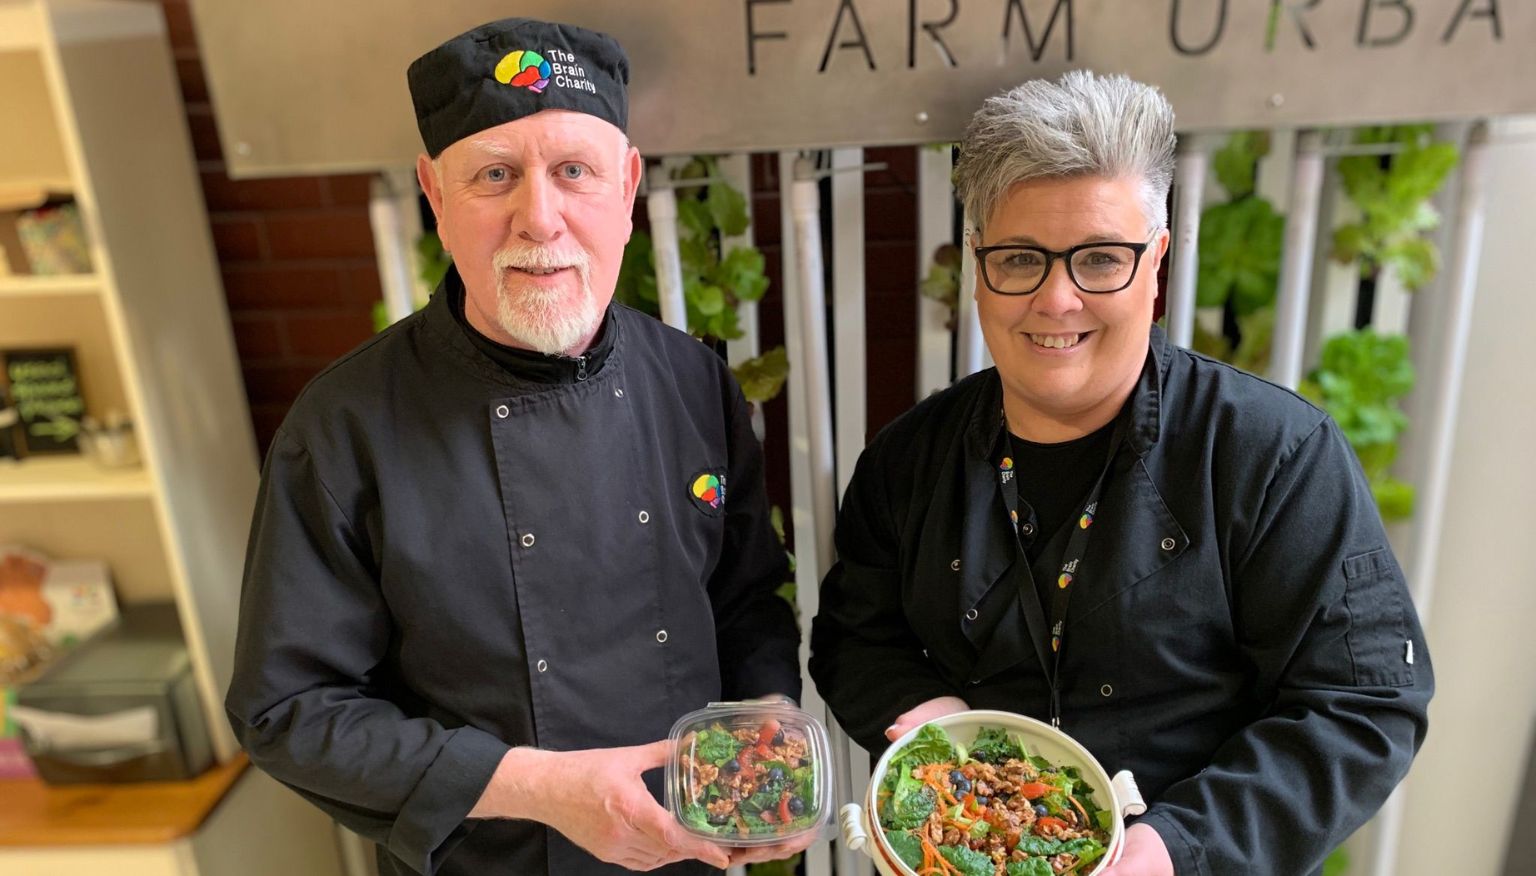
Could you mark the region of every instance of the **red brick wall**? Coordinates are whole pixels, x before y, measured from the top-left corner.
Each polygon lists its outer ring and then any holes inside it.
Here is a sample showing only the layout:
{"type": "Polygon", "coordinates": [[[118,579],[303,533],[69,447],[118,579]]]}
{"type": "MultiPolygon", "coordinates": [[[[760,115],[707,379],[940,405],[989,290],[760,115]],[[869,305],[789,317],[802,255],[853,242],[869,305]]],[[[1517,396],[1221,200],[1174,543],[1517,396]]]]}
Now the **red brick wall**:
{"type": "Polygon", "coordinates": [[[162,0],[186,109],[258,443],[262,453],[301,387],[326,364],[372,335],[371,308],[381,295],[368,212],[369,177],[365,175],[232,180],[227,175],[187,0],[162,0]]]}

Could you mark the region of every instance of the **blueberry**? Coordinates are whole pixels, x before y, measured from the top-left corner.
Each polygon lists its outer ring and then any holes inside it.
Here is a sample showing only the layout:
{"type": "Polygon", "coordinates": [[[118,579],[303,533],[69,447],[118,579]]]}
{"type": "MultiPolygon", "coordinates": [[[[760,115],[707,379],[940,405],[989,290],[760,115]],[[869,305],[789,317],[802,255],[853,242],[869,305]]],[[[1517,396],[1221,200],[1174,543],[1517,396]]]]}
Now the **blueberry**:
{"type": "Polygon", "coordinates": [[[954,784],[954,789],[955,793],[962,796],[970,793],[972,786],[971,782],[962,778],[960,782],[954,784]]]}
{"type": "Polygon", "coordinates": [[[1048,815],[1048,811],[1043,804],[1035,804],[1034,809],[1037,816],[1044,817],[1048,815]]]}
{"type": "Polygon", "coordinates": [[[1009,792],[1001,791],[996,794],[996,799],[999,803],[1003,803],[1010,799],[1012,795],[1009,792]]]}
{"type": "Polygon", "coordinates": [[[740,769],[740,764],[735,758],[731,758],[724,764],[722,768],[725,772],[730,773],[738,772],[740,769]]]}
{"type": "Polygon", "coordinates": [[[801,797],[795,796],[790,799],[788,803],[788,809],[792,814],[797,816],[803,814],[805,810],[805,802],[801,797]]]}
{"type": "Polygon", "coordinates": [[[718,826],[722,826],[728,823],[728,818],[724,815],[710,815],[708,818],[708,823],[718,826]]]}
{"type": "Polygon", "coordinates": [[[968,781],[960,770],[953,770],[950,774],[950,779],[953,784],[958,785],[962,783],[968,783],[968,781]]]}
{"type": "Polygon", "coordinates": [[[774,735],[771,741],[771,744],[776,746],[785,744],[785,736],[782,729],[774,735]]]}
{"type": "Polygon", "coordinates": [[[976,803],[980,806],[984,807],[989,805],[989,798],[985,797],[976,797],[976,803]]]}
{"type": "Polygon", "coordinates": [[[769,770],[768,776],[769,782],[777,782],[782,781],[784,777],[784,773],[782,769],[778,767],[774,767],[769,770]]]}

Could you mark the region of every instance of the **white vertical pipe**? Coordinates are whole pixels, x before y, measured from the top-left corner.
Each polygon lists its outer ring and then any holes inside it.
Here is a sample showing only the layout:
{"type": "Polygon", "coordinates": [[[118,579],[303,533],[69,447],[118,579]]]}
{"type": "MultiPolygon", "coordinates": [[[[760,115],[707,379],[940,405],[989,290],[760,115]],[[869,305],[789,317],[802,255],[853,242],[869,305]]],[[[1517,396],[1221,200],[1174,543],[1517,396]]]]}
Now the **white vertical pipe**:
{"type": "Polygon", "coordinates": [[[1175,345],[1188,348],[1192,345],[1196,305],[1199,229],[1211,144],[1209,138],[1195,133],[1179,137],[1175,170],[1174,191],[1175,210],[1173,259],[1170,269],[1169,289],[1165,317],[1169,339],[1175,345]]]}
{"type": "Polygon", "coordinates": [[[369,218],[375,242],[376,258],[387,315],[391,324],[415,311],[418,294],[418,268],[415,243],[422,233],[414,170],[383,171],[374,176],[370,184],[369,218]]]}
{"type": "MultiPolygon", "coordinates": [[[[1424,421],[1429,431],[1425,456],[1427,464],[1415,501],[1417,533],[1406,570],[1421,622],[1427,627],[1435,584],[1434,577],[1442,534],[1464,367],[1469,339],[1484,226],[1488,176],[1488,129],[1485,121],[1473,125],[1462,159],[1452,244],[1445,313],[1435,367],[1437,378],[1424,421]]],[[[1397,871],[1397,856],[1400,849],[1406,785],[1400,785],[1377,816],[1371,876],[1393,876],[1397,871]]]]}
{"type": "MultiPolygon", "coordinates": [[[[795,164],[795,178],[791,186],[791,204],[794,222],[799,306],[797,315],[801,336],[801,356],[795,366],[804,371],[805,409],[808,424],[810,469],[816,558],[815,576],[819,580],[830,567],[834,553],[833,540],[836,489],[829,368],[826,340],[825,286],[821,245],[820,196],[815,167],[803,156],[795,164]]],[[[853,800],[850,770],[836,769],[836,809],[853,800]]],[[[839,842],[834,851],[838,874],[851,874],[858,863],[854,851],[839,842]]],[[[828,710],[826,718],[834,751],[849,751],[849,741],[828,710]]]]}
{"type": "MultiPolygon", "coordinates": [[[[966,221],[963,230],[961,245],[961,270],[959,279],[955,376],[957,380],[981,370],[990,364],[979,320],[976,297],[978,292],[974,248],[977,244],[975,229],[966,221]]],[[[988,290],[981,290],[979,294],[993,294],[988,290]]]]}
{"type": "Polygon", "coordinates": [[[1269,379],[1293,390],[1299,383],[1302,371],[1310,280],[1314,253],[1317,217],[1324,165],[1321,133],[1314,131],[1303,131],[1298,137],[1291,200],[1286,221],[1283,260],[1281,266],[1269,379]]]}
{"type": "MultiPolygon", "coordinates": [[[[754,247],[754,235],[751,222],[752,212],[752,180],[749,153],[735,153],[723,156],[718,161],[719,172],[731,186],[741,193],[747,202],[748,226],[741,235],[725,237],[721,242],[722,256],[739,247],[754,247]]],[[[739,323],[743,333],[742,338],[726,342],[728,362],[733,366],[761,355],[758,308],[758,302],[742,302],[738,308],[739,323]]]]}
{"type": "Polygon", "coordinates": [[[833,238],[833,323],[835,362],[835,385],[836,497],[841,497],[865,444],[866,422],[866,366],[864,174],[860,168],[863,163],[863,148],[845,148],[832,151],[831,199],[833,238]]]}
{"type": "MultiPolygon", "coordinates": [[[[865,445],[867,427],[866,368],[864,172],[864,153],[862,148],[833,149],[831,187],[833,266],[833,315],[835,400],[836,498],[839,503],[865,445]]],[[[836,735],[844,737],[844,745],[837,750],[848,757],[839,770],[850,795],[838,803],[849,802],[867,785],[870,775],[868,755],[839,729],[836,735]]],[[[845,849],[839,844],[839,876],[851,876],[869,872],[872,863],[866,856],[844,855],[845,849]]],[[[826,530],[830,542],[833,525],[817,526],[826,530]]],[[[829,714],[829,726],[837,726],[829,714]]]]}
{"type": "MultiPolygon", "coordinates": [[[[789,361],[788,392],[791,477],[791,522],[795,540],[797,602],[802,619],[814,618],[819,606],[819,570],[827,560],[819,554],[814,511],[806,379],[803,348],[805,339],[800,329],[799,259],[792,196],[796,152],[779,153],[779,188],[781,211],[781,286],[787,357],[789,361]]],[[[826,707],[808,673],[809,636],[802,636],[800,648],[801,673],[804,680],[801,705],[810,714],[827,715],[826,707]]],[[[832,872],[832,853],[828,842],[817,842],[806,851],[806,876],[829,876],[832,872]]],[[[829,730],[835,724],[828,716],[829,730]]]]}
{"type": "Polygon", "coordinates": [[[659,169],[653,172],[647,200],[659,303],[662,321],[668,325],[687,332],[687,317],[682,278],[677,224],[678,214],[675,191],[659,169]]]}
{"type": "MultiPolygon", "coordinates": [[[[918,169],[918,237],[916,282],[920,282],[927,274],[936,249],[942,244],[952,243],[955,202],[951,179],[952,161],[950,149],[919,145],[917,149],[918,169]]],[[[917,308],[918,355],[915,399],[921,400],[950,384],[953,337],[948,325],[949,311],[943,304],[919,294],[917,308]]]]}

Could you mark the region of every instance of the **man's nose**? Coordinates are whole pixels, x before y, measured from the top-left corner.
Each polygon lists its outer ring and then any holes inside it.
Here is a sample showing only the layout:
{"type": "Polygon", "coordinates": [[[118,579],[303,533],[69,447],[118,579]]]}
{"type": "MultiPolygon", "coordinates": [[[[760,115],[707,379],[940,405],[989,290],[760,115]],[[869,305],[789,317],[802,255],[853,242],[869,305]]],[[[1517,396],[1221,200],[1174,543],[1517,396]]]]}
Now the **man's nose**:
{"type": "Polygon", "coordinates": [[[530,174],[518,187],[514,196],[517,200],[511,231],[523,240],[535,243],[552,243],[563,233],[564,225],[561,212],[562,194],[550,179],[541,174],[530,174]]]}

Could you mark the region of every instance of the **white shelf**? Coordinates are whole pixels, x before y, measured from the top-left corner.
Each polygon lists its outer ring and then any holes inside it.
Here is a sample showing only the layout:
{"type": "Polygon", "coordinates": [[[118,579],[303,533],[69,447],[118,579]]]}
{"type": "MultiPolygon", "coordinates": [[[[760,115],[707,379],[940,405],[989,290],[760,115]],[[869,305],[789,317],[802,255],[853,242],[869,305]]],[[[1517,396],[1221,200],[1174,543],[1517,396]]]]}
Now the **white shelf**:
{"type": "Polygon", "coordinates": [[[0,276],[0,299],[12,297],[96,295],[101,292],[101,279],[95,274],[76,275],[22,275],[0,276]]]}
{"type": "Polygon", "coordinates": [[[120,470],[103,469],[84,457],[75,455],[29,457],[18,462],[0,463],[0,503],[52,500],[80,500],[148,497],[152,494],[152,483],[146,470],[142,467],[120,470]]]}

